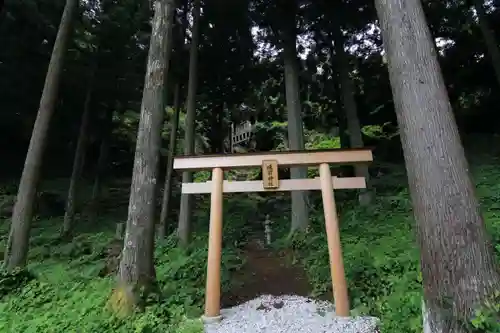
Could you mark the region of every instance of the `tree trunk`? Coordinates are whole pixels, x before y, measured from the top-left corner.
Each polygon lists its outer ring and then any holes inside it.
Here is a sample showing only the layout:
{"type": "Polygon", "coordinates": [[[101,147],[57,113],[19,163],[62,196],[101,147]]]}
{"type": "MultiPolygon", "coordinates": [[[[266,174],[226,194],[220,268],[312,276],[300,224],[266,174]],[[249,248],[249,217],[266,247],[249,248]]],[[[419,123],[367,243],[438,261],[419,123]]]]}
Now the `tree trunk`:
{"type": "MultiPolygon", "coordinates": [[[[344,47],[344,38],[340,29],[340,28],[333,32],[335,50],[337,59],[337,64],[340,82],[341,97],[346,117],[350,146],[350,148],[360,148],[364,147],[362,136],[361,127],[358,116],[355,98],[355,88],[349,76],[349,62],[344,47]]],[[[359,195],[359,203],[362,205],[369,205],[372,201],[373,196],[369,186],[369,172],[367,164],[358,164],[354,165],[355,177],[365,177],[367,184],[367,189],[360,190],[359,195]]]]}
{"type": "Polygon", "coordinates": [[[166,235],[167,223],[167,219],[169,211],[170,205],[170,201],[172,192],[173,166],[173,160],[175,155],[176,149],[177,137],[179,121],[180,109],[180,85],[178,82],[175,86],[174,105],[174,117],[172,121],[172,127],[170,135],[169,150],[167,160],[167,167],[164,187],[160,220],[159,237],[164,238],[166,235]]]}
{"type": "MultiPolygon", "coordinates": [[[[339,88],[340,86],[340,79],[337,77],[339,76],[336,67],[339,67],[338,59],[335,55],[335,51],[333,45],[330,47],[331,65],[331,79],[327,79],[325,83],[329,88],[327,89],[326,93],[330,95],[334,98],[336,106],[340,111],[342,107],[342,96],[339,88]]],[[[335,112],[335,109],[333,113],[338,113],[337,121],[339,132],[340,147],[343,149],[349,149],[349,137],[347,129],[347,123],[345,113],[339,112],[335,112]]],[[[347,167],[351,167],[348,165],[343,165],[342,168],[347,167]]],[[[326,117],[323,121],[327,121],[326,117]]]]}
{"type": "MultiPolygon", "coordinates": [[[[286,97],[286,102],[288,126],[288,140],[290,150],[305,150],[303,128],[303,123],[301,115],[301,108],[299,82],[299,71],[296,50],[296,35],[294,29],[289,29],[285,36],[284,45],[284,62],[286,97]]],[[[291,233],[300,230],[305,230],[309,224],[307,198],[307,191],[292,191],[291,196],[292,202],[291,233]]],[[[290,168],[291,179],[307,178],[307,167],[302,167],[298,168],[290,168]]]]}
{"type": "Polygon", "coordinates": [[[479,26],[483,36],[488,52],[490,56],[495,73],[497,81],[500,88],[500,52],[496,38],[495,34],[489,27],[487,19],[487,14],[484,8],[484,1],[480,0],[474,0],[474,6],[477,12],[479,20],[479,26]]]}
{"type": "Polygon", "coordinates": [[[77,0],[67,0],[64,9],[49,64],[36,120],[34,126],[18,191],[16,202],[13,211],[11,227],[7,247],[5,253],[5,265],[8,270],[25,266],[28,252],[30,228],[36,191],[40,176],[40,172],[49,126],[58,96],[59,82],[62,70],[73,18],[78,4],[77,0]]]}
{"type": "Polygon", "coordinates": [[[161,134],[160,130],[163,125],[164,103],[164,88],[169,65],[169,57],[172,47],[171,39],[172,35],[172,26],[175,9],[175,0],[155,0],[154,5],[154,13],[145,81],[137,139],[126,230],[118,275],[119,285],[111,299],[115,311],[125,315],[131,313],[137,300],[138,293],[142,290],[148,291],[155,279],[154,257],[155,207],[155,188],[157,181],[159,154],[161,143],[161,134]],[[125,302],[120,302],[119,295],[126,296],[125,302]]]}
{"type": "Polygon", "coordinates": [[[348,149],[350,148],[349,137],[347,127],[347,123],[345,115],[339,115],[338,123],[339,129],[339,133],[340,145],[341,149],[348,149]]]}
{"type": "Polygon", "coordinates": [[[94,74],[91,74],[91,76],[84,104],[84,110],[82,116],[77,144],[75,152],[71,177],[67,196],[66,207],[64,218],[63,227],[61,231],[61,236],[66,238],[71,236],[73,226],[75,211],[75,206],[78,183],[80,181],[81,175],[83,169],[87,144],[87,140],[91,110],[91,104],[93,88],[93,78],[94,74]]]}
{"type": "MultiPolygon", "coordinates": [[[[190,59],[188,84],[186,122],[186,127],[184,143],[184,155],[193,155],[195,138],[194,131],[195,124],[196,102],[198,59],[199,27],[200,13],[200,0],[195,0],[193,6],[193,20],[192,35],[190,51],[190,59]]],[[[181,199],[178,228],[179,245],[186,246],[189,242],[191,226],[192,208],[192,196],[187,194],[182,194],[181,199]]],[[[192,182],[193,178],[192,172],[183,172],[182,178],[182,182],[192,182]]]]}
{"type": "Polygon", "coordinates": [[[113,125],[112,120],[114,111],[112,109],[106,111],[105,117],[105,121],[101,134],[101,142],[99,151],[99,155],[97,165],[95,172],[95,177],[91,197],[89,205],[89,219],[90,223],[95,223],[99,208],[98,206],[98,202],[101,194],[102,180],[104,176],[108,160],[109,149],[112,131],[113,131],[113,125]]]}
{"type": "Polygon", "coordinates": [[[224,103],[217,103],[213,110],[212,115],[212,121],[211,128],[209,136],[210,144],[210,153],[215,154],[222,153],[223,142],[225,133],[223,130],[224,108],[224,103]]]}
{"type": "MultiPolygon", "coordinates": [[[[339,136],[340,146],[341,149],[349,149],[350,147],[349,136],[347,126],[347,122],[345,113],[339,112],[338,119],[339,136]]],[[[341,109],[342,101],[342,97],[339,91],[340,83],[338,83],[334,80],[332,84],[334,87],[332,94],[335,98],[336,103],[341,109]]],[[[354,175],[353,166],[349,165],[342,165],[338,168],[340,168],[340,172],[341,176],[346,177],[353,177],[354,175]]],[[[333,58],[334,53],[333,48],[331,54],[333,58]]]]}
{"type": "Polygon", "coordinates": [[[405,159],[421,255],[421,268],[423,277],[426,325],[431,333],[456,333],[467,332],[462,323],[468,322],[474,308],[499,287],[500,279],[471,179],[444,82],[420,1],[376,0],[375,2],[387,54],[389,73],[405,159]]]}

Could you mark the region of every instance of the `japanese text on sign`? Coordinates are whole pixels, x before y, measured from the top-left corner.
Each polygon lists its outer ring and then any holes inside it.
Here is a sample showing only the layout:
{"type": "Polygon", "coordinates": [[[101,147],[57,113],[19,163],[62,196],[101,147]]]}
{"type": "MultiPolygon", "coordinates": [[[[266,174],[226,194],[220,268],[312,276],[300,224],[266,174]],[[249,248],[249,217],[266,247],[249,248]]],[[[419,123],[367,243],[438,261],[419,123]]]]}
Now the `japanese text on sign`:
{"type": "Polygon", "coordinates": [[[263,161],[262,166],[263,183],[263,187],[266,189],[275,189],[279,187],[278,168],[277,161],[271,160],[267,161],[263,161]]]}

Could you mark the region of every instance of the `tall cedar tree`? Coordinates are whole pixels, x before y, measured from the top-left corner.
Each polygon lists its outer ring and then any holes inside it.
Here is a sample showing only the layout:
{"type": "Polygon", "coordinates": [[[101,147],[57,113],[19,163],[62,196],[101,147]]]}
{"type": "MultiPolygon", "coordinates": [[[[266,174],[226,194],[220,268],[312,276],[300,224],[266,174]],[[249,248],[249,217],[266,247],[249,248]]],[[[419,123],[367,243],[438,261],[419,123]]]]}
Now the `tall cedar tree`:
{"type": "Polygon", "coordinates": [[[154,12],[143,95],[142,100],[133,171],[127,223],[123,249],[118,273],[119,287],[115,291],[111,299],[115,311],[122,313],[130,313],[137,300],[137,293],[143,288],[147,289],[155,279],[155,271],[153,259],[154,250],[155,198],[155,188],[157,183],[159,154],[161,143],[161,129],[163,125],[164,103],[164,88],[172,45],[171,41],[173,20],[175,9],[175,0],[155,0],[154,5],[154,12]],[[125,296],[125,303],[120,301],[125,296]]]}
{"type": "Polygon", "coordinates": [[[177,139],[180,111],[180,83],[175,83],[174,100],[174,115],[172,119],[171,129],[167,162],[167,166],[162,203],[160,217],[159,237],[165,238],[167,231],[167,220],[171,201],[173,181],[173,161],[177,146],[177,139]]]}
{"type": "Polygon", "coordinates": [[[73,19],[78,5],[78,0],[67,0],[64,9],[52,53],[47,72],[38,112],[35,122],[20,182],[15,205],[13,211],[11,227],[5,255],[5,267],[9,270],[25,266],[29,247],[30,228],[33,215],[33,208],[36,197],[37,187],[40,177],[40,172],[50,123],[58,96],[59,83],[63,66],[73,19]]]}
{"type": "Polygon", "coordinates": [[[76,206],[78,189],[78,185],[81,177],[85,162],[85,157],[89,132],[89,124],[92,112],[92,108],[91,104],[94,84],[95,69],[92,69],[90,75],[89,84],[87,90],[84,106],[74,158],[72,171],[66,202],[66,206],[62,230],[60,235],[64,238],[71,238],[74,225],[74,219],[76,211],[76,206]]]}
{"type": "Polygon", "coordinates": [[[178,70],[174,72],[175,68],[181,68],[182,61],[184,61],[183,55],[184,53],[186,32],[188,24],[188,19],[187,15],[189,2],[184,0],[182,6],[182,16],[177,19],[177,32],[175,35],[178,39],[175,46],[176,50],[175,57],[170,61],[174,63],[173,70],[171,74],[175,81],[174,87],[174,115],[171,124],[171,130],[168,151],[166,173],[160,216],[160,226],[158,232],[160,237],[165,237],[167,232],[167,220],[171,205],[171,201],[173,181],[173,159],[177,149],[177,142],[181,103],[181,76],[178,70]]]}
{"type": "MultiPolygon", "coordinates": [[[[196,101],[196,95],[198,83],[198,55],[199,33],[201,5],[201,0],[194,0],[193,5],[193,20],[190,56],[188,84],[188,88],[186,106],[186,125],[184,144],[184,151],[185,155],[190,155],[194,154],[195,131],[196,101]]],[[[181,200],[178,227],[179,245],[186,246],[189,241],[191,227],[192,209],[192,196],[187,194],[181,194],[181,200]]],[[[182,177],[182,183],[192,182],[192,172],[183,172],[182,177]]]]}
{"type": "Polygon", "coordinates": [[[389,73],[400,132],[417,226],[424,288],[424,321],[426,332],[439,333],[466,333],[464,325],[472,314],[472,310],[478,306],[500,286],[500,278],[481,214],[461,142],[429,29],[426,22],[421,2],[416,0],[376,0],[376,7],[380,22],[388,64],[389,73]]]}
{"type": "MultiPolygon", "coordinates": [[[[297,34],[296,23],[297,25],[297,5],[293,2],[288,2],[282,7],[284,15],[281,38],[282,38],[284,70],[286,104],[288,127],[288,144],[290,150],[304,150],[305,146],[303,129],[302,108],[300,97],[300,88],[299,77],[300,69],[297,54],[296,44],[297,34]]],[[[308,200],[308,191],[291,191],[292,212],[290,233],[306,229],[309,223],[308,200]]],[[[307,167],[294,167],[290,169],[291,179],[307,178],[307,167]]]]}
{"type": "Polygon", "coordinates": [[[89,206],[89,214],[88,218],[90,223],[95,223],[98,213],[99,207],[98,202],[101,195],[101,188],[107,165],[110,145],[111,136],[113,129],[113,119],[114,109],[109,107],[104,113],[104,118],[101,122],[100,129],[100,143],[98,159],[95,171],[94,180],[89,206]]]}
{"type": "MultiPolygon", "coordinates": [[[[363,141],[360,121],[358,115],[357,107],[355,97],[356,93],[356,89],[350,77],[349,71],[350,63],[345,48],[345,39],[340,25],[332,32],[335,50],[337,70],[339,78],[342,103],[344,110],[349,139],[349,146],[352,148],[362,148],[364,145],[363,141]]],[[[372,199],[372,194],[369,190],[369,170],[367,164],[359,164],[354,166],[355,174],[358,177],[364,177],[368,184],[368,189],[361,189],[359,195],[359,201],[361,205],[367,205],[371,203],[372,199]]]]}

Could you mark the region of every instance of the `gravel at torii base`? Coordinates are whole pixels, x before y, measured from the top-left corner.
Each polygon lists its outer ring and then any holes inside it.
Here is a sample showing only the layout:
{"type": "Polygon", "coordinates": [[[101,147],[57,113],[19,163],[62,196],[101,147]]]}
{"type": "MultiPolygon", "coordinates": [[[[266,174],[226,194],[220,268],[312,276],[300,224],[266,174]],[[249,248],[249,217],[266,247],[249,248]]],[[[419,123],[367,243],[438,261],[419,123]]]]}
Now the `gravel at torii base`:
{"type": "Polygon", "coordinates": [[[378,327],[379,321],[376,317],[337,317],[334,313],[334,305],[328,302],[313,300],[305,297],[288,295],[281,296],[264,295],[232,308],[221,310],[222,321],[215,323],[205,323],[205,333],[379,333],[378,327]]]}

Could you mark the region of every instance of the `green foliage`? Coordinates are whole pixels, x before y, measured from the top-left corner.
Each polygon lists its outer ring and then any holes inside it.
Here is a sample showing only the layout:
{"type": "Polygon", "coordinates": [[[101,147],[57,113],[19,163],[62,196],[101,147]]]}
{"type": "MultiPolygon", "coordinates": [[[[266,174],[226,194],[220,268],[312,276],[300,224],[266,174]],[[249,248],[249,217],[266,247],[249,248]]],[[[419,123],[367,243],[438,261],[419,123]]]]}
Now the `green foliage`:
{"type": "Polygon", "coordinates": [[[341,147],[340,142],[340,137],[336,136],[332,136],[325,133],[319,133],[315,131],[307,131],[305,134],[306,140],[307,140],[305,145],[307,149],[333,149],[341,147]]]}
{"type": "MultiPolygon", "coordinates": [[[[397,170],[389,173],[392,180],[385,176],[381,181],[399,182],[399,186],[387,186],[378,191],[375,203],[369,208],[358,207],[355,201],[342,201],[338,203],[340,215],[342,242],[352,313],[377,316],[381,319],[383,332],[414,333],[422,332],[421,304],[422,296],[421,276],[419,265],[419,253],[416,247],[414,224],[411,212],[411,204],[403,175],[397,170]]],[[[331,298],[331,282],[322,212],[313,210],[311,214],[312,224],[309,233],[294,234],[292,238],[285,238],[280,241],[280,246],[292,247],[295,251],[297,259],[301,261],[306,269],[313,288],[313,295],[331,298]]],[[[481,199],[487,227],[491,235],[500,261],[500,216],[498,207],[500,175],[495,164],[483,164],[473,168],[473,173],[481,199]]],[[[475,332],[499,332],[498,323],[499,298],[497,294],[479,310],[472,322],[475,332]]]]}
{"type": "Polygon", "coordinates": [[[27,270],[23,269],[15,269],[14,271],[10,272],[2,269],[0,272],[0,299],[10,294],[15,293],[21,289],[27,284],[31,281],[35,279],[35,277],[32,273],[27,270]]]}
{"type": "Polygon", "coordinates": [[[368,125],[363,127],[362,129],[362,133],[367,136],[371,138],[380,139],[390,139],[399,134],[396,132],[392,133],[387,131],[385,128],[388,125],[390,125],[390,123],[386,123],[382,125],[368,125]]]}
{"type": "MultiPolygon", "coordinates": [[[[394,210],[394,196],[379,196],[374,206],[369,209],[363,209],[347,203],[341,208],[342,238],[346,274],[353,313],[377,316],[382,320],[384,332],[421,332],[421,285],[419,279],[419,261],[412,229],[412,221],[408,216],[407,209],[394,210]]],[[[307,270],[310,281],[313,286],[313,294],[318,296],[331,295],[331,282],[328,259],[328,251],[322,216],[322,212],[316,212],[310,234],[296,234],[290,241],[307,270]]]]}
{"type": "MultiPolygon", "coordinates": [[[[189,333],[202,332],[201,322],[197,319],[201,313],[205,283],[207,243],[207,225],[209,218],[209,201],[206,196],[195,200],[196,233],[190,246],[183,250],[177,248],[175,238],[171,237],[157,242],[154,260],[159,289],[144,300],[144,311],[136,311],[126,318],[115,317],[105,308],[115,283],[112,275],[106,276],[103,272],[111,272],[109,253],[115,219],[105,220],[98,230],[81,232],[70,242],[63,242],[57,236],[62,219],[40,220],[35,223],[32,233],[29,270],[0,274],[0,332],[167,332],[189,333]]],[[[361,208],[343,192],[337,194],[338,207],[341,217],[341,230],[346,271],[353,314],[365,314],[381,317],[384,332],[421,333],[421,304],[422,292],[419,268],[419,259],[408,191],[405,185],[405,176],[401,169],[387,166],[387,176],[380,177],[376,202],[368,208],[361,208]]],[[[222,291],[229,291],[232,285],[231,273],[241,268],[242,262],[237,249],[248,239],[253,223],[259,223],[265,213],[270,212],[275,236],[283,235],[274,245],[290,247],[294,250],[296,260],[302,262],[307,271],[315,296],[331,298],[331,285],[325,234],[319,196],[311,192],[311,227],[308,233],[297,233],[288,239],[288,223],[289,201],[277,195],[235,194],[226,197],[224,205],[224,253],[222,267],[222,291]]],[[[500,187],[500,176],[495,163],[488,164],[484,163],[472,167],[486,222],[500,258],[500,187]]],[[[477,311],[471,324],[477,333],[495,332],[499,300],[494,298],[477,311]]],[[[325,134],[307,135],[308,141],[319,145],[337,140],[325,134]]],[[[8,229],[4,223],[0,228],[1,243],[6,241],[8,229]]],[[[209,172],[195,173],[196,182],[209,179],[209,172]]],[[[230,177],[251,177],[250,173],[246,174],[232,173],[230,177]]]]}
{"type": "MultiPolygon", "coordinates": [[[[161,292],[150,299],[145,312],[135,314],[125,322],[103,311],[113,284],[112,277],[99,277],[108,264],[106,253],[112,233],[100,230],[84,233],[68,244],[56,239],[61,219],[36,221],[30,248],[30,271],[0,272],[0,332],[191,332],[200,330],[200,322],[188,319],[199,309],[204,282],[208,205],[206,200],[198,200],[195,214],[201,222],[195,226],[201,230],[187,253],[177,249],[172,238],[160,243],[156,252],[157,272],[161,292]]],[[[45,178],[51,172],[67,176],[72,162],[75,138],[88,83],[86,79],[92,52],[99,59],[91,106],[96,115],[115,110],[108,175],[114,175],[122,166],[128,177],[133,159],[150,29],[150,2],[123,1],[82,2],[61,77],[57,111],[47,145],[45,178]]],[[[283,62],[276,52],[288,13],[276,1],[233,1],[222,9],[214,1],[206,0],[204,4],[199,53],[195,151],[201,153],[207,150],[215,113],[220,112],[221,132],[227,131],[227,119],[237,121],[251,113],[259,120],[256,136],[260,150],[287,149],[287,130],[283,62]],[[223,111],[226,107],[232,111],[230,117],[223,111]]],[[[306,147],[315,149],[340,147],[340,138],[325,133],[337,124],[343,111],[339,105],[336,60],[330,59],[332,22],[339,22],[347,33],[350,63],[355,64],[349,73],[356,87],[357,108],[368,145],[377,144],[376,158],[392,157],[399,148],[396,130],[389,129],[395,122],[387,70],[380,57],[381,43],[379,34],[366,31],[375,16],[373,5],[358,1],[339,2],[340,7],[326,8],[324,2],[302,2],[296,23],[300,41],[315,36],[305,60],[298,64],[306,147]]],[[[344,203],[341,210],[347,272],[354,311],[380,316],[387,332],[416,332],[420,330],[420,290],[417,252],[414,245],[410,203],[402,168],[372,182],[379,194],[376,204],[369,211],[344,203]]],[[[64,1],[7,1],[0,13],[0,66],[0,84],[2,91],[0,122],[1,176],[19,176],[39,103],[40,94],[64,1]]],[[[432,35],[455,41],[448,44],[440,59],[457,122],[469,130],[495,130],[498,122],[496,81],[488,57],[477,56],[487,53],[476,20],[470,20],[470,9],[459,1],[426,1],[426,12],[432,35]]],[[[262,208],[279,215],[281,232],[287,234],[286,213],[289,202],[258,195],[234,195],[224,203],[225,224],[224,288],[229,288],[229,273],[241,263],[234,248],[247,238],[249,220],[259,219],[262,208]]],[[[304,261],[317,294],[327,293],[330,288],[326,249],[320,213],[312,211],[312,233],[289,240],[304,261]]],[[[500,177],[498,160],[475,171],[485,219],[500,258],[500,177]]],[[[45,216],[60,216],[63,209],[67,182],[58,201],[49,197],[37,205],[37,214],[45,216]]],[[[176,46],[173,81],[187,82],[188,48],[176,46]]],[[[17,181],[7,187],[0,187],[0,218],[10,217],[16,193],[17,181]]],[[[90,171],[96,162],[101,122],[97,116],[92,120],[91,147],[86,171],[90,171]]],[[[491,324],[487,305],[472,323],[480,330],[491,324]]],[[[229,172],[227,179],[256,179],[260,172],[256,169],[245,172],[229,172]]],[[[488,22],[492,30],[498,30],[498,9],[490,8],[488,22]]],[[[181,153],[186,114],[181,112],[177,153],[181,153]]],[[[5,246],[9,224],[0,219],[0,246],[5,246]]],[[[208,181],[210,172],[197,172],[194,181],[208,181]]],[[[127,210],[114,196],[111,205],[127,210]]],[[[166,142],[171,126],[165,126],[162,135],[166,142]]],[[[171,119],[172,109],[167,107],[167,119],[171,119]]],[[[319,202],[317,196],[311,195],[311,203],[319,202]]],[[[318,171],[309,169],[310,178],[318,171]]],[[[340,193],[339,202],[348,195],[340,193]]],[[[299,41],[299,53],[305,45],[299,41]]]]}
{"type": "Polygon", "coordinates": [[[205,182],[211,179],[211,172],[207,171],[200,171],[193,174],[193,181],[196,182],[205,182]]]}
{"type": "Polygon", "coordinates": [[[481,333],[485,332],[492,333],[500,333],[500,291],[496,291],[495,294],[490,297],[480,309],[476,310],[475,315],[471,322],[473,329],[473,333],[481,333]]]}
{"type": "MultiPolygon", "coordinates": [[[[196,333],[203,332],[201,323],[198,319],[201,313],[204,292],[207,248],[207,234],[195,236],[187,251],[178,249],[174,236],[158,242],[155,254],[156,271],[159,290],[148,297],[145,301],[145,311],[133,313],[129,318],[119,318],[112,315],[105,307],[115,282],[113,276],[102,276],[106,263],[106,253],[113,236],[111,232],[100,232],[81,234],[70,243],[63,243],[54,238],[60,224],[60,220],[41,220],[33,232],[36,236],[32,241],[29,270],[21,270],[10,273],[0,272],[0,332],[126,332],[151,333],[155,332],[196,333]],[[48,246],[48,251],[41,249],[48,246]]],[[[242,263],[235,249],[229,246],[225,248],[222,266],[222,276],[223,290],[230,288],[229,279],[230,271],[238,269],[242,263]]]]}
{"type": "MultiPolygon", "coordinates": [[[[187,309],[195,310],[199,307],[204,295],[204,291],[206,268],[206,256],[208,249],[208,242],[207,233],[193,239],[187,250],[188,255],[186,255],[186,250],[177,247],[174,238],[172,237],[160,243],[156,250],[156,258],[155,262],[157,269],[157,278],[162,288],[163,293],[169,297],[165,304],[167,306],[181,306],[187,309]],[[184,284],[183,288],[179,288],[179,281],[184,284]]],[[[223,272],[221,276],[222,290],[226,290],[230,287],[229,280],[229,273],[239,267],[239,258],[236,252],[229,247],[224,253],[222,261],[223,272]]]]}
{"type": "Polygon", "coordinates": [[[0,218],[4,218],[9,217],[12,213],[16,198],[16,196],[12,195],[4,195],[0,194],[0,218]]]}
{"type": "Polygon", "coordinates": [[[481,206],[483,209],[483,215],[485,219],[487,228],[492,239],[492,242],[495,247],[497,257],[500,261],[500,173],[498,172],[498,168],[496,164],[487,164],[485,163],[478,166],[473,165],[473,172],[476,182],[476,191],[480,198],[481,206]]]}

